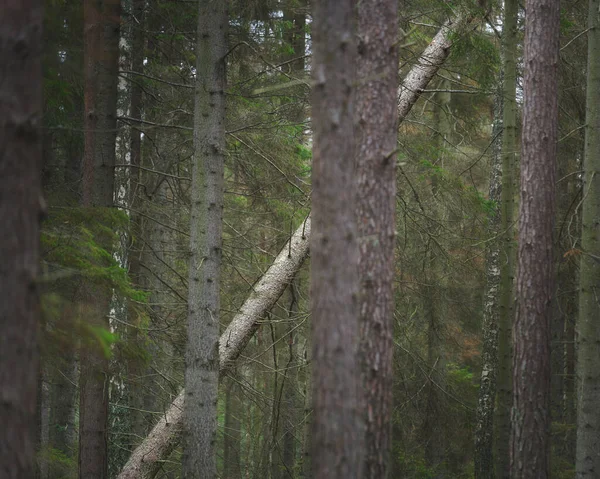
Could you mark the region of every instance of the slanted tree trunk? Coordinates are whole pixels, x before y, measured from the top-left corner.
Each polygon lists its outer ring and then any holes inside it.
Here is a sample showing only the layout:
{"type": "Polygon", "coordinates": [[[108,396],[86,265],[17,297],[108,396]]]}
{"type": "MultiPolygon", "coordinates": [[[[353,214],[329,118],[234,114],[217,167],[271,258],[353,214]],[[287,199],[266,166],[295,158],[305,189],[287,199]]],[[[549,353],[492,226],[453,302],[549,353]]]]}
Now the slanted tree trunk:
{"type": "Polygon", "coordinates": [[[398,111],[395,104],[398,81],[397,54],[398,11],[396,0],[364,0],[358,3],[358,49],[357,78],[366,79],[359,84],[356,96],[357,140],[356,155],[357,207],[357,222],[359,239],[360,317],[360,351],[362,388],[364,392],[365,449],[364,478],[384,478],[388,477],[392,418],[394,300],[393,281],[395,270],[394,252],[395,247],[396,163],[397,122],[398,111]]]}
{"type": "MultiPolygon", "coordinates": [[[[221,336],[219,346],[221,365],[221,371],[229,367],[228,363],[233,362],[239,355],[258,327],[257,321],[272,308],[300,267],[308,253],[308,243],[306,239],[310,237],[310,219],[299,227],[255,288],[253,292],[243,305],[235,319],[221,336]]],[[[136,448],[128,462],[119,475],[119,479],[142,478],[154,477],[159,466],[158,462],[170,454],[180,430],[181,415],[180,410],[183,400],[180,395],[176,398],[168,409],[165,417],[158,422],[144,441],[136,448]]],[[[422,91],[444,61],[437,61],[434,65],[427,60],[430,56],[447,58],[451,44],[451,38],[455,29],[444,27],[425,51],[407,77],[411,81],[400,88],[398,101],[400,122],[407,116],[422,91]],[[427,74],[418,75],[424,68],[427,74]]],[[[305,453],[303,463],[303,473],[305,477],[312,477],[311,457],[305,453]]],[[[457,28],[463,23],[454,21],[450,24],[457,28]]]]}
{"type": "Polygon", "coordinates": [[[581,257],[578,331],[578,357],[577,368],[578,388],[577,443],[576,464],[577,478],[592,478],[600,476],[600,412],[598,402],[600,395],[600,329],[598,325],[600,315],[600,148],[600,0],[589,0],[588,59],[586,113],[586,137],[584,163],[584,191],[581,246],[583,253],[581,257]]]}
{"type": "Polygon", "coordinates": [[[512,320],[514,312],[514,269],[515,255],[514,218],[515,174],[518,151],[516,134],[517,130],[516,117],[517,113],[516,96],[517,72],[516,66],[517,54],[517,26],[518,0],[506,0],[504,10],[503,43],[503,116],[501,218],[502,243],[500,261],[499,309],[498,328],[498,360],[497,403],[495,423],[496,429],[495,447],[496,473],[500,479],[508,479],[510,472],[510,412],[512,401],[512,355],[511,336],[512,320]]]}
{"type": "MultiPolygon", "coordinates": [[[[474,456],[475,474],[476,479],[492,479],[496,477],[493,451],[494,433],[494,417],[497,386],[498,350],[498,306],[500,275],[500,249],[498,241],[490,241],[486,247],[486,283],[483,298],[482,343],[482,366],[475,429],[475,452],[474,456]]],[[[489,200],[499,205],[501,200],[502,180],[502,154],[501,142],[498,138],[502,130],[502,113],[503,105],[502,88],[498,88],[494,103],[494,123],[492,131],[492,137],[494,142],[490,165],[489,188],[489,200]]],[[[495,207],[489,218],[488,229],[490,236],[495,236],[499,233],[501,216],[499,207],[495,207]]]]}
{"type": "MultiPolygon", "coordinates": [[[[86,0],[84,4],[84,73],[85,89],[84,94],[85,108],[84,121],[85,137],[83,166],[83,207],[108,208],[113,206],[115,150],[120,18],[120,0],[86,0]]],[[[108,404],[109,368],[108,361],[100,347],[89,340],[82,348],[80,361],[79,477],[83,479],[103,479],[107,477],[108,404]]],[[[109,329],[108,317],[110,306],[111,294],[109,290],[86,284],[82,286],[81,303],[82,319],[92,328],[109,329]]],[[[110,251],[113,245],[101,245],[110,251]]]]}
{"type": "Polygon", "coordinates": [[[36,476],[35,448],[37,443],[36,418],[39,371],[37,334],[39,314],[39,301],[36,282],[38,277],[40,218],[42,214],[41,182],[42,158],[42,66],[42,2],[38,0],[0,1],[0,82],[0,244],[0,360],[0,477],[8,479],[30,479],[36,476]]]}
{"type": "Polygon", "coordinates": [[[528,0],[527,7],[524,55],[525,72],[523,86],[524,99],[523,114],[521,176],[519,222],[518,270],[516,290],[517,302],[514,330],[513,397],[511,444],[511,479],[517,479],[549,477],[550,397],[550,333],[551,309],[554,283],[553,276],[553,230],[555,211],[555,168],[558,133],[558,119],[557,70],[559,58],[559,2],[555,0],[528,0]]]}
{"type": "MultiPolygon", "coordinates": [[[[220,337],[219,346],[220,375],[231,367],[259,326],[259,322],[275,304],[292,280],[307,256],[311,226],[309,217],[296,231],[288,243],[284,246],[275,260],[257,284],[232,321],[220,337]]],[[[117,479],[153,478],[160,468],[160,461],[167,457],[175,446],[181,429],[183,399],[185,394],[183,390],[173,402],[145,440],[137,447],[117,479]]]]}
{"type": "Polygon", "coordinates": [[[225,1],[200,0],[199,5],[198,30],[196,51],[197,71],[194,123],[194,146],[190,224],[190,245],[188,319],[185,374],[184,437],[183,474],[188,479],[213,479],[216,475],[216,446],[219,361],[220,274],[222,250],[222,227],[225,144],[225,84],[226,80],[225,57],[227,50],[226,36],[228,21],[225,1]]]}

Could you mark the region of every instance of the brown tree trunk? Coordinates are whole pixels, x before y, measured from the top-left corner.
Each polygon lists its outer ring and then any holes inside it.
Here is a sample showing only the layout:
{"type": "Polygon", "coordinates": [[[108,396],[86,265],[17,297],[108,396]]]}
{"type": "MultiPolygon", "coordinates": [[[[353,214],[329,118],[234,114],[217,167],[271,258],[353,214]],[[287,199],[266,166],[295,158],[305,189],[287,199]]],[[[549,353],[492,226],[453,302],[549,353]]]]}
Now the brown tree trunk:
{"type": "Polygon", "coordinates": [[[39,254],[39,223],[42,212],[41,184],[42,156],[42,66],[42,2],[35,0],[2,0],[0,4],[0,142],[0,268],[0,477],[8,479],[32,479],[36,474],[35,451],[37,440],[36,428],[39,369],[37,335],[39,315],[39,303],[37,285],[39,254]]]}
{"type": "MultiPolygon", "coordinates": [[[[120,19],[120,0],[86,0],[84,4],[84,123],[85,135],[83,169],[83,207],[108,208],[113,206],[117,95],[120,19]]],[[[109,380],[108,361],[100,347],[91,340],[82,346],[81,357],[80,384],[79,455],[79,477],[83,479],[103,479],[107,477],[108,391],[109,380]]],[[[82,319],[92,328],[109,329],[108,318],[111,295],[109,290],[86,283],[82,288],[82,319]]],[[[110,251],[113,245],[101,245],[110,251]]]]}
{"type": "MultiPolygon", "coordinates": [[[[299,227],[288,244],[282,249],[279,255],[245,302],[236,318],[221,336],[220,349],[221,371],[229,367],[229,363],[237,358],[258,327],[258,319],[272,308],[302,264],[308,253],[308,239],[310,235],[310,219],[299,227]]],[[[132,454],[130,459],[119,475],[119,479],[145,478],[154,477],[158,469],[157,462],[163,459],[172,451],[173,445],[180,430],[182,395],[176,398],[168,409],[166,415],[152,430],[148,436],[132,454]]],[[[398,105],[400,122],[406,117],[419,97],[418,93],[424,89],[448,56],[454,30],[446,25],[440,31],[412,69],[399,92],[398,105]],[[434,64],[429,60],[432,56],[437,59],[434,64]]],[[[312,477],[312,458],[306,449],[303,455],[302,469],[304,477],[312,477]]],[[[310,447],[305,440],[304,448],[310,447]]],[[[457,22],[450,22],[455,27],[457,22]]],[[[309,411],[306,407],[307,417],[309,411]]],[[[305,435],[310,440],[310,435],[305,435]]]]}
{"type": "Polygon", "coordinates": [[[357,139],[356,160],[357,202],[357,222],[359,239],[360,317],[360,349],[362,388],[364,392],[365,449],[364,478],[383,478],[388,476],[391,441],[393,370],[393,317],[394,305],[393,282],[395,271],[394,253],[395,243],[397,109],[396,102],[398,79],[397,56],[398,9],[396,0],[364,0],[358,3],[358,48],[357,77],[367,79],[359,84],[356,96],[357,139]]]}
{"type": "Polygon", "coordinates": [[[521,171],[521,192],[519,218],[518,272],[516,289],[517,303],[515,322],[513,330],[514,355],[513,368],[513,399],[511,445],[511,479],[549,477],[550,394],[550,331],[551,309],[554,282],[552,244],[555,195],[555,170],[558,114],[557,75],[559,36],[559,2],[555,0],[528,0],[527,7],[524,54],[524,93],[521,171]]]}
{"type": "Polygon", "coordinates": [[[362,413],[359,400],[360,378],[357,350],[359,334],[359,313],[357,298],[359,292],[357,227],[355,218],[354,171],[354,92],[355,49],[354,4],[353,0],[318,0],[313,3],[313,68],[312,116],[314,133],[312,183],[313,188],[312,201],[313,233],[311,239],[311,280],[313,411],[312,463],[313,477],[319,479],[349,479],[361,477],[364,436],[362,413]]]}

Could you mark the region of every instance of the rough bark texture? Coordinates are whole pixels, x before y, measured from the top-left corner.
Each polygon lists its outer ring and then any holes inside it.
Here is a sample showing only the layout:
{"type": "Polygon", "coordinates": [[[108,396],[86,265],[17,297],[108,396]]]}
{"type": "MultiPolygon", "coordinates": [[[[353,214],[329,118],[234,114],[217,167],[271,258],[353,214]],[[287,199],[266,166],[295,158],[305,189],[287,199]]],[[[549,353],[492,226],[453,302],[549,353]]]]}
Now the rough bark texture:
{"type": "Polygon", "coordinates": [[[495,455],[497,476],[502,479],[508,479],[510,472],[510,413],[512,401],[512,355],[511,336],[514,311],[514,281],[515,247],[514,220],[515,198],[515,179],[518,155],[517,136],[517,112],[516,97],[517,75],[516,63],[517,57],[517,28],[518,0],[506,0],[504,5],[503,50],[503,109],[502,168],[501,219],[502,243],[500,263],[499,307],[498,330],[498,383],[496,421],[495,455]]]}
{"type": "Polygon", "coordinates": [[[39,312],[38,294],[36,285],[39,257],[39,223],[42,212],[41,181],[42,134],[41,130],[42,94],[41,44],[42,40],[42,2],[38,0],[2,0],[0,4],[0,77],[0,253],[0,382],[0,477],[8,479],[30,479],[35,477],[36,409],[39,373],[37,335],[39,312]]]}
{"type": "MultiPolygon", "coordinates": [[[[85,142],[83,164],[83,207],[113,207],[117,95],[120,20],[120,0],[85,0],[84,5],[84,112],[85,142]]],[[[79,446],[79,478],[102,479],[107,478],[108,402],[108,361],[101,349],[91,341],[84,345],[81,352],[79,446]]],[[[91,328],[109,328],[108,317],[111,294],[107,289],[84,283],[81,296],[81,315],[91,328]]],[[[101,245],[110,251],[112,245],[101,245]]]]}
{"type": "MultiPolygon", "coordinates": [[[[296,231],[290,240],[281,251],[273,263],[257,284],[226,330],[221,336],[219,346],[220,373],[223,374],[234,362],[259,326],[259,322],[274,305],[281,296],[308,255],[310,230],[310,218],[308,218],[296,231]]],[[[167,410],[164,417],[159,421],[148,436],[136,449],[119,475],[117,479],[144,479],[153,478],[160,468],[161,461],[166,459],[175,446],[181,429],[182,411],[184,393],[183,390],[167,410]]]]}
{"type": "Polygon", "coordinates": [[[359,321],[358,295],[359,291],[357,226],[355,217],[354,170],[355,141],[354,114],[355,49],[354,4],[353,0],[318,0],[313,3],[313,67],[312,118],[314,136],[312,182],[312,213],[314,230],[311,239],[312,374],[313,394],[312,463],[313,477],[319,479],[349,479],[361,477],[364,436],[362,413],[359,400],[360,380],[358,357],[359,321]]]}
{"type": "Polygon", "coordinates": [[[422,54],[417,62],[411,69],[409,73],[401,83],[398,91],[399,99],[398,105],[400,121],[407,116],[412,107],[435,74],[448,57],[454,36],[458,30],[468,24],[472,21],[472,17],[459,16],[446,21],[442,27],[422,54]]]}
{"type": "Polygon", "coordinates": [[[582,254],[580,276],[578,335],[578,360],[577,367],[578,389],[577,443],[576,468],[578,478],[594,478],[600,476],[600,410],[598,403],[600,396],[600,328],[598,324],[600,320],[600,79],[600,0],[589,0],[589,13],[586,131],[584,166],[584,194],[582,224],[582,254]]]}
{"type": "MultiPolygon", "coordinates": [[[[257,321],[269,311],[283,293],[304,261],[308,254],[311,225],[309,217],[297,230],[247,299],[235,319],[221,336],[219,347],[220,351],[221,371],[228,368],[239,355],[258,327],[257,321]]],[[[160,461],[165,459],[172,449],[171,445],[177,438],[178,428],[167,427],[164,419],[155,426],[150,434],[134,452],[119,476],[119,479],[148,478],[155,476],[160,466],[160,461]]],[[[399,111],[399,121],[404,120],[419,97],[412,89],[405,88],[400,91],[399,105],[404,105],[399,111]]],[[[312,477],[312,459],[306,451],[303,455],[302,468],[304,477],[312,477]]],[[[429,76],[419,76],[421,82],[412,84],[421,91],[426,88],[428,82],[441,65],[441,62],[429,76]]],[[[174,402],[168,409],[168,413],[176,413],[178,409],[174,402]]],[[[420,60],[414,69],[421,70],[425,60],[420,60]]],[[[175,422],[181,421],[181,413],[172,415],[175,422]]],[[[447,42],[438,42],[438,47],[443,49],[447,42]]],[[[445,35],[450,35],[452,30],[444,29],[445,35]]],[[[424,54],[430,55],[431,49],[427,49],[424,54]]]]}
{"type": "Polygon", "coordinates": [[[559,2],[555,0],[529,0],[527,6],[524,60],[525,66],[521,174],[521,192],[519,218],[518,272],[516,289],[517,303],[515,322],[513,330],[514,355],[513,370],[513,397],[511,447],[511,479],[549,477],[550,395],[550,326],[553,289],[553,266],[552,241],[555,207],[555,171],[558,115],[557,75],[559,44],[559,2]]]}
{"type": "Polygon", "coordinates": [[[203,0],[199,2],[198,30],[196,52],[197,77],[195,97],[194,134],[194,146],[190,224],[190,246],[188,316],[185,380],[183,474],[188,479],[213,479],[216,475],[216,447],[219,359],[220,275],[222,251],[222,229],[225,144],[225,85],[226,79],[225,56],[227,52],[226,34],[228,21],[225,1],[203,0]]]}
{"type": "MultiPolygon", "coordinates": [[[[476,479],[495,479],[495,475],[493,449],[494,432],[494,418],[497,383],[498,351],[498,303],[500,279],[500,248],[497,241],[490,241],[486,248],[486,284],[484,294],[482,329],[482,368],[476,416],[474,470],[476,479]]],[[[501,141],[497,138],[494,143],[490,165],[489,200],[494,201],[496,205],[500,205],[502,186],[502,154],[501,141]]],[[[502,90],[500,87],[494,102],[494,123],[491,136],[496,139],[502,130],[502,107],[503,103],[502,90]]],[[[491,237],[497,235],[500,230],[500,223],[501,217],[500,208],[496,207],[490,215],[488,229],[491,237]]]]}
{"type": "Polygon", "coordinates": [[[360,347],[362,386],[364,392],[365,450],[364,477],[382,479],[388,476],[392,417],[394,297],[393,293],[395,232],[397,112],[396,101],[398,80],[397,55],[398,10],[396,0],[362,0],[358,6],[358,48],[357,77],[362,80],[358,85],[356,97],[357,129],[356,169],[357,189],[357,223],[359,239],[360,315],[360,347]]]}

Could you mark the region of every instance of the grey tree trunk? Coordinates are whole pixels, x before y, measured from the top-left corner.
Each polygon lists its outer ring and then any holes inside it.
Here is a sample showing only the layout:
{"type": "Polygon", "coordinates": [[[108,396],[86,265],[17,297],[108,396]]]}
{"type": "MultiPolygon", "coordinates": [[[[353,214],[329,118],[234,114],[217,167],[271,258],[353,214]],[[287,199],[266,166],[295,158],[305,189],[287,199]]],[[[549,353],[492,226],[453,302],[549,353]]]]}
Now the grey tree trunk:
{"type": "Polygon", "coordinates": [[[514,313],[514,278],[515,248],[514,221],[515,197],[515,173],[518,155],[516,117],[517,113],[516,96],[517,72],[516,66],[517,54],[517,26],[518,0],[506,0],[504,6],[503,47],[503,116],[501,217],[502,244],[500,258],[499,312],[498,325],[498,360],[497,403],[495,423],[496,429],[495,448],[496,474],[501,479],[508,479],[510,472],[510,412],[512,401],[512,357],[511,336],[512,320],[514,313]]]}
{"type": "MultiPolygon", "coordinates": [[[[235,319],[221,336],[219,347],[221,366],[221,373],[228,368],[239,355],[258,327],[258,322],[273,306],[286,289],[308,254],[308,240],[311,228],[310,218],[296,230],[290,241],[286,244],[244,304],[235,319]]],[[[182,395],[179,395],[168,409],[165,417],[158,422],[144,441],[136,448],[128,462],[119,475],[119,479],[144,478],[154,477],[160,466],[159,462],[168,456],[173,448],[180,430],[182,395]]],[[[423,90],[442,63],[437,63],[427,70],[427,75],[408,75],[412,78],[410,85],[399,90],[399,121],[403,120],[419,97],[413,92],[423,90]]],[[[443,28],[444,40],[440,42],[438,34],[435,45],[448,57],[453,29],[443,28]]],[[[428,48],[413,69],[420,71],[427,65],[427,57],[433,54],[437,59],[438,53],[428,48]]],[[[311,457],[305,451],[302,468],[304,477],[312,477],[311,457]]]]}
{"type": "Polygon", "coordinates": [[[598,405],[600,394],[600,329],[597,324],[600,319],[600,238],[599,229],[600,207],[600,0],[589,0],[588,57],[586,115],[586,144],[585,142],[582,228],[580,278],[578,333],[577,387],[578,391],[576,469],[578,478],[591,478],[600,476],[600,413],[598,405]]]}
{"type": "Polygon", "coordinates": [[[36,418],[39,371],[37,335],[39,315],[39,300],[36,282],[38,276],[40,221],[42,214],[41,180],[42,160],[42,27],[43,15],[42,2],[38,0],[0,1],[0,76],[2,84],[0,98],[0,227],[0,371],[0,477],[8,479],[30,479],[36,476],[35,448],[37,443],[36,418]]]}
{"type": "Polygon", "coordinates": [[[517,304],[513,334],[514,350],[513,373],[513,398],[511,442],[511,479],[517,479],[549,477],[550,407],[550,329],[552,297],[554,292],[553,233],[555,214],[555,169],[558,134],[558,100],[559,24],[560,10],[558,0],[529,0],[527,6],[524,52],[525,72],[523,86],[524,95],[519,223],[518,270],[516,290],[517,304]]]}
{"type": "MultiPolygon", "coordinates": [[[[486,247],[486,283],[484,295],[482,330],[482,368],[476,417],[474,466],[476,479],[492,479],[496,477],[493,451],[494,433],[494,417],[497,386],[498,350],[498,311],[500,276],[500,248],[497,241],[490,241],[486,247]]],[[[494,103],[494,123],[491,138],[495,138],[490,162],[489,199],[499,205],[501,201],[502,182],[502,147],[501,142],[498,138],[502,130],[502,108],[503,103],[502,88],[499,88],[494,103]]],[[[499,233],[501,216],[498,205],[489,217],[488,231],[491,237],[495,236],[499,233]]]]}
{"type": "Polygon", "coordinates": [[[185,375],[185,395],[183,423],[184,432],[183,475],[190,479],[211,479],[216,477],[216,445],[219,360],[220,276],[222,249],[222,231],[225,143],[225,97],[227,40],[226,35],[228,22],[226,1],[200,0],[199,5],[198,30],[196,51],[197,69],[194,122],[194,145],[190,223],[190,244],[188,318],[185,375]]]}
{"type": "MultiPolygon", "coordinates": [[[[84,99],[84,125],[85,133],[83,165],[82,201],[84,207],[109,208],[113,206],[117,95],[120,18],[120,0],[85,0],[84,5],[84,78],[85,82],[84,99]]],[[[89,340],[82,348],[80,362],[79,477],[83,479],[103,479],[107,477],[108,404],[109,374],[108,361],[100,347],[89,340]]],[[[81,295],[81,313],[91,328],[109,329],[108,317],[111,295],[109,290],[84,283],[81,295]]],[[[103,244],[104,248],[110,251],[113,245],[103,244]]]]}
{"type": "Polygon", "coordinates": [[[356,95],[357,144],[356,151],[357,221],[359,239],[360,317],[360,351],[362,388],[364,392],[365,450],[364,477],[385,479],[388,475],[391,443],[393,368],[394,290],[393,292],[395,237],[397,110],[395,103],[398,80],[397,59],[398,9],[396,0],[364,0],[358,3],[358,48],[357,77],[365,80],[359,84],[356,95]]]}

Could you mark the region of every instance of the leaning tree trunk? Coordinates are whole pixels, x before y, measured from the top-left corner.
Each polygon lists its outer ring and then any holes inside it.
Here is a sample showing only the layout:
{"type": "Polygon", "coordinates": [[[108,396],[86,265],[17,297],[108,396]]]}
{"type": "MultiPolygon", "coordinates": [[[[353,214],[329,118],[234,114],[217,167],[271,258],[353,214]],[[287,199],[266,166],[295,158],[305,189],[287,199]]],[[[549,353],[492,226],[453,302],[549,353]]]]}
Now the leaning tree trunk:
{"type": "Polygon", "coordinates": [[[517,74],[516,64],[517,56],[517,26],[518,0],[505,0],[503,36],[503,118],[502,163],[501,222],[502,239],[499,296],[498,340],[498,368],[497,395],[495,452],[496,468],[495,472],[500,479],[508,479],[510,472],[510,411],[512,400],[512,382],[511,375],[512,365],[511,332],[513,314],[515,249],[514,244],[514,219],[515,171],[517,167],[517,130],[516,117],[517,113],[516,96],[517,74]]]}
{"type": "Polygon", "coordinates": [[[219,357],[220,277],[222,246],[222,223],[224,184],[225,132],[225,94],[227,41],[226,36],[228,21],[225,1],[200,0],[199,5],[198,30],[196,51],[197,67],[194,123],[194,145],[190,223],[190,247],[187,342],[185,372],[186,399],[184,405],[183,428],[184,432],[183,475],[190,479],[211,479],[216,477],[216,445],[219,357]]]}
{"type": "MultiPolygon", "coordinates": [[[[259,326],[259,322],[275,304],[292,280],[307,256],[311,226],[310,219],[306,219],[300,226],[255,287],[219,340],[220,375],[231,367],[259,326]]],[[[147,438],[136,448],[128,462],[119,475],[117,479],[142,479],[153,478],[161,467],[161,461],[167,457],[176,445],[181,428],[184,391],[182,391],[167,410],[164,416],[152,430],[147,438]]]]}
{"type": "MultiPolygon", "coordinates": [[[[300,267],[308,252],[308,241],[303,241],[310,236],[310,220],[301,226],[286,245],[242,307],[236,321],[220,337],[220,353],[221,363],[234,362],[258,327],[257,321],[269,311],[279,298],[300,267]]],[[[132,454],[130,459],[119,475],[119,479],[142,478],[154,477],[160,466],[159,462],[170,454],[180,430],[182,395],[179,395],[168,409],[165,418],[158,422],[149,435],[132,454]]],[[[454,21],[450,22],[453,28],[444,27],[424,52],[407,77],[399,91],[399,121],[404,120],[424,89],[448,56],[452,37],[456,31],[464,22],[454,21]],[[432,62],[431,57],[437,60],[432,62]]],[[[303,461],[303,470],[307,477],[312,468],[310,457],[306,455],[303,461]]],[[[221,366],[221,370],[229,366],[226,364],[221,366]]]]}
{"type": "Polygon", "coordinates": [[[39,312],[39,302],[36,283],[38,274],[40,221],[42,213],[41,186],[42,134],[41,130],[42,112],[42,2],[38,0],[1,2],[0,34],[0,145],[0,275],[0,477],[8,479],[30,479],[35,477],[36,409],[39,372],[37,335],[39,312]]]}
{"type": "Polygon", "coordinates": [[[599,222],[600,214],[600,9],[600,0],[589,0],[588,60],[586,134],[584,165],[584,191],[581,246],[583,253],[581,259],[579,303],[577,376],[578,380],[577,450],[576,459],[577,478],[592,478],[600,476],[600,411],[598,405],[600,394],[600,329],[598,325],[600,318],[600,230],[599,222]]]}
{"type": "MultiPolygon", "coordinates": [[[[85,132],[83,165],[82,202],[84,207],[99,208],[109,208],[113,206],[116,123],[120,17],[120,0],[85,0],[84,5],[84,76],[85,86],[84,97],[85,105],[84,126],[85,132]]],[[[109,363],[101,348],[91,340],[81,350],[79,441],[79,477],[83,479],[103,479],[107,477],[107,467],[109,363]]],[[[108,316],[110,307],[111,291],[87,282],[82,287],[80,298],[82,318],[90,328],[109,329],[108,316]]],[[[111,251],[113,245],[101,244],[107,251],[111,251]]]]}
{"type": "Polygon", "coordinates": [[[555,169],[558,128],[557,68],[559,60],[559,2],[555,0],[528,0],[527,7],[524,54],[525,72],[523,86],[524,93],[519,224],[518,269],[516,290],[517,304],[513,336],[514,347],[512,428],[511,435],[511,479],[549,478],[550,396],[550,326],[553,289],[553,230],[555,211],[555,169]]]}
{"type": "Polygon", "coordinates": [[[397,111],[395,103],[398,81],[397,56],[398,8],[396,0],[362,0],[358,7],[358,47],[357,76],[368,80],[358,86],[356,99],[357,137],[356,163],[357,199],[357,222],[359,238],[360,318],[360,351],[363,398],[365,406],[365,443],[364,477],[385,479],[388,475],[391,444],[393,365],[394,293],[393,289],[395,237],[396,173],[397,111]]]}

